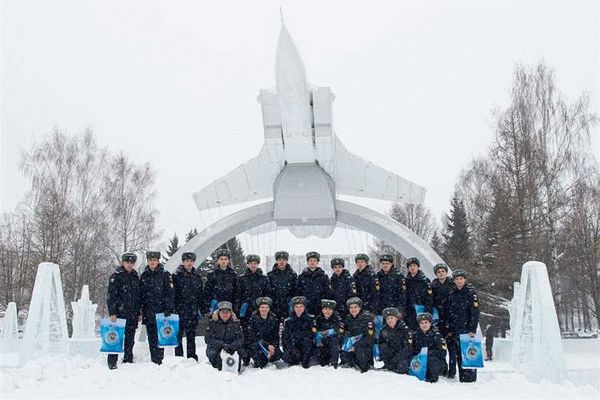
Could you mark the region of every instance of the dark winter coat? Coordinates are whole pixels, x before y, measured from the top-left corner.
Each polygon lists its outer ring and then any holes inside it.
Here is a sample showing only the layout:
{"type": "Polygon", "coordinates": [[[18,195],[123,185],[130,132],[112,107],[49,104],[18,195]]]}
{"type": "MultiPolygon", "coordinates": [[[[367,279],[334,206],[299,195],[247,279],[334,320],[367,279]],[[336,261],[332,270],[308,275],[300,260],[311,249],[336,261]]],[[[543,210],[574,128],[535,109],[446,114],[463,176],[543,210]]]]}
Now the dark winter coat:
{"type": "Polygon", "coordinates": [[[266,342],[266,346],[271,345],[278,347],[280,342],[279,335],[279,329],[280,323],[276,315],[270,312],[265,320],[262,318],[257,310],[252,315],[250,319],[249,332],[249,343],[255,343],[260,340],[266,342]]]}
{"type": "Polygon", "coordinates": [[[373,320],[373,316],[369,312],[361,310],[357,316],[355,317],[349,314],[347,316],[344,323],[344,332],[343,339],[360,335],[363,337],[355,344],[355,347],[372,347],[375,342],[375,332],[373,320]]]}
{"type": "Polygon", "coordinates": [[[424,333],[421,329],[417,329],[413,336],[413,343],[412,354],[417,356],[423,347],[428,347],[428,357],[434,357],[445,362],[447,346],[444,338],[437,328],[432,326],[432,327],[428,332],[424,333]]]}
{"type": "Polygon", "coordinates": [[[284,329],[282,339],[283,351],[287,353],[300,344],[312,338],[312,329],[313,316],[309,314],[305,311],[299,318],[293,311],[291,316],[284,321],[284,329]]]}
{"type": "Polygon", "coordinates": [[[186,321],[190,322],[198,320],[198,312],[203,314],[208,311],[204,309],[203,287],[202,278],[194,266],[189,273],[183,265],[179,265],[173,275],[173,280],[175,296],[175,310],[179,316],[180,321],[186,321]]]}
{"type": "Polygon", "coordinates": [[[402,320],[398,320],[394,328],[385,324],[380,334],[380,348],[382,360],[384,361],[386,368],[393,370],[397,372],[406,373],[412,356],[412,336],[407,326],[402,320]]]}
{"type": "Polygon", "coordinates": [[[289,314],[289,302],[291,298],[295,296],[297,276],[296,272],[293,271],[289,264],[286,264],[285,269],[280,270],[275,263],[272,270],[267,274],[269,283],[271,296],[273,301],[272,310],[280,320],[286,319],[289,314]]]}
{"type": "Polygon", "coordinates": [[[448,317],[445,309],[445,305],[447,298],[449,294],[455,287],[455,286],[451,278],[447,277],[443,284],[437,278],[432,281],[431,285],[432,291],[432,295],[433,307],[437,308],[440,320],[439,324],[440,328],[445,327],[448,317]]]}
{"type": "Polygon", "coordinates": [[[255,272],[251,272],[250,269],[246,269],[245,273],[239,277],[239,302],[240,308],[245,302],[247,305],[247,309],[245,315],[239,317],[245,320],[249,319],[253,311],[257,309],[255,302],[257,298],[271,295],[270,294],[269,282],[266,275],[264,275],[262,269],[258,268],[255,272]]]}
{"type": "Polygon", "coordinates": [[[406,314],[405,321],[409,327],[415,330],[417,327],[415,305],[423,305],[426,312],[432,312],[432,306],[433,302],[431,285],[429,280],[420,269],[414,277],[409,273],[406,275],[406,314]]]}
{"type": "Polygon", "coordinates": [[[450,332],[456,335],[472,332],[476,332],[479,321],[479,299],[472,285],[467,283],[462,289],[454,288],[448,296],[445,307],[448,317],[447,325],[450,332]]]}
{"type": "Polygon", "coordinates": [[[406,281],[404,275],[399,272],[394,267],[386,274],[382,269],[377,273],[377,277],[379,284],[379,298],[377,315],[380,315],[384,308],[395,307],[399,309],[403,317],[405,314],[406,290],[406,281]]]}
{"type": "Polygon", "coordinates": [[[137,326],[137,320],[140,314],[140,282],[137,271],[133,270],[129,273],[120,265],[109,279],[107,298],[108,311],[109,315],[115,315],[119,318],[123,318],[130,321],[134,320],[137,326]]]}
{"type": "Polygon", "coordinates": [[[329,280],[322,268],[318,267],[311,271],[307,266],[298,278],[296,288],[296,296],[305,296],[307,301],[306,308],[309,313],[315,315],[320,312],[320,308],[321,300],[330,298],[331,293],[330,291],[329,280]]]}
{"type": "Polygon", "coordinates": [[[344,324],[339,314],[335,311],[329,318],[325,318],[325,316],[321,313],[313,319],[312,328],[312,333],[315,334],[322,332],[328,331],[333,328],[334,332],[334,336],[342,336],[344,333],[344,324]]]}
{"type": "Polygon", "coordinates": [[[380,288],[378,279],[373,270],[373,266],[368,265],[361,271],[357,269],[353,274],[353,278],[355,282],[358,297],[363,301],[363,310],[367,311],[374,314],[378,313],[379,290],[380,288]]]}
{"type": "Polygon", "coordinates": [[[216,300],[217,302],[226,301],[230,301],[236,308],[238,299],[239,285],[238,277],[231,265],[224,269],[217,267],[207,275],[207,279],[204,291],[204,301],[206,310],[210,310],[211,301],[216,300]]]}
{"type": "Polygon", "coordinates": [[[231,316],[225,323],[218,315],[218,310],[212,313],[206,332],[205,339],[208,348],[213,348],[234,351],[240,350],[240,349],[244,343],[244,339],[241,324],[233,312],[231,316]]]}
{"type": "Polygon", "coordinates": [[[331,299],[337,301],[336,310],[341,316],[345,316],[347,312],[346,302],[349,298],[357,296],[356,286],[354,280],[348,270],[344,269],[340,275],[333,274],[330,279],[330,284],[332,296],[331,299]]]}
{"type": "Polygon", "coordinates": [[[174,287],[171,274],[165,270],[163,265],[159,264],[157,268],[153,271],[147,265],[140,278],[141,304],[144,324],[156,324],[155,314],[160,313],[174,313],[174,287]]]}

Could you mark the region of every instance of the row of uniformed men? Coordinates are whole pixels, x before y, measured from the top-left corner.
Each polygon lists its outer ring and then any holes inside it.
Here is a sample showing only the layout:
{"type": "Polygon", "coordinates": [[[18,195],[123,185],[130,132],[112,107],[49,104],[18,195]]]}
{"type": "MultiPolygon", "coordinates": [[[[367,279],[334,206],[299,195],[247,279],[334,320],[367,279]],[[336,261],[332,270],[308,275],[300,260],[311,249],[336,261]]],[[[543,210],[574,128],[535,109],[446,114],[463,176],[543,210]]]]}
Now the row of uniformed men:
{"type": "MultiPolygon", "coordinates": [[[[270,312],[279,322],[288,316],[290,300],[293,296],[301,295],[309,316],[319,314],[322,299],[334,299],[336,315],[343,321],[352,307],[346,301],[354,296],[361,299],[360,308],[369,316],[381,316],[384,309],[397,308],[399,318],[404,319],[411,330],[417,330],[416,305],[422,305],[425,312],[431,312],[435,305],[440,316],[438,325],[441,337],[450,341],[450,366],[446,374],[452,378],[456,373],[458,333],[474,334],[478,321],[478,299],[471,285],[467,285],[464,271],[454,271],[456,285],[446,275],[449,268],[441,263],[433,267],[437,276],[432,285],[420,269],[419,259],[412,258],[407,261],[408,274],[405,278],[393,265],[393,256],[384,254],[380,258],[380,271],[376,274],[368,263],[368,256],[360,254],[355,257],[357,271],[351,276],[345,268],[343,259],[332,259],[331,264],[334,273],[330,279],[318,265],[320,256],[315,252],[307,253],[307,267],[298,277],[287,262],[289,254],[280,250],[275,256],[277,262],[266,277],[258,266],[261,258],[254,255],[247,256],[247,271],[238,278],[231,265],[229,252],[224,248],[217,252],[217,266],[209,273],[205,287],[194,265],[196,257],[194,253],[183,253],[182,263],[171,276],[159,262],[160,252],[147,252],[148,264],[138,281],[135,267],[136,255],[128,252],[122,256],[122,264],[110,278],[107,301],[111,319],[126,318],[128,322],[126,332],[124,362],[132,362],[133,335],[140,313],[147,328],[152,362],[162,363],[163,351],[157,345],[155,314],[177,312],[180,317],[180,344],[175,353],[182,356],[181,336],[187,335],[187,356],[196,359],[194,336],[198,318],[209,314],[213,322],[220,314],[214,312],[219,302],[229,302],[232,313],[237,311],[247,344],[242,354],[246,365],[252,354],[251,317],[258,308],[258,298],[271,298],[270,312]],[[451,311],[454,303],[457,312],[451,311]]],[[[474,371],[459,369],[460,379],[466,381],[475,380],[474,371]]],[[[109,367],[116,368],[116,356],[109,356],[109,367]]]]}

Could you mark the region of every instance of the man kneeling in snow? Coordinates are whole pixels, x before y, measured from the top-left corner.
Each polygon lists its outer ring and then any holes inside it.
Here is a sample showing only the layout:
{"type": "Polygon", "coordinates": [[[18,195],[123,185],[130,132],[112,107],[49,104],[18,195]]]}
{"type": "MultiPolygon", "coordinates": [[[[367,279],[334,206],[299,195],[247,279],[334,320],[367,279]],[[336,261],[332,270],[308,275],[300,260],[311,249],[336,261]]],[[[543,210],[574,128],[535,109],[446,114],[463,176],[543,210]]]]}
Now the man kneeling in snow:
{"type": "Polygon", "coordinates": [[[447,346],[445,340],[437,328],[432,326],[432,315],[426,312],[417,316],[419,327],[414,335],[413,346],[413,355],[417,355],[423,347],[428,347],[427,360],[426,382],[437,382],[440,374],[447,369],[446,360],[445,362],[447,346]]]}
{"type": "Polygon", "coordinates": [[[384,363],[384,368],[399,373],[404,374],[408,373],[411,355],[412,336],[406,324],[400,319],[400,311],[394,307],[384,308],[382,314],[385,321],[385,325],[381,333],[380,338],[381,356],[384,363]]]}
{"type": "Polygon", "coordinates": [[[244,338],[240,322],[232,311],[232,303],[227,301],[223,301],[218,304],[217,311],[213,312],[212,316],[207,329],[205,339],[207,346],[206,354],[212,366],[218,370],[222,370],[222,359],[220,354],[223,349],[228,353],[233,354],[241,349],[244,341],[244,338]]]}

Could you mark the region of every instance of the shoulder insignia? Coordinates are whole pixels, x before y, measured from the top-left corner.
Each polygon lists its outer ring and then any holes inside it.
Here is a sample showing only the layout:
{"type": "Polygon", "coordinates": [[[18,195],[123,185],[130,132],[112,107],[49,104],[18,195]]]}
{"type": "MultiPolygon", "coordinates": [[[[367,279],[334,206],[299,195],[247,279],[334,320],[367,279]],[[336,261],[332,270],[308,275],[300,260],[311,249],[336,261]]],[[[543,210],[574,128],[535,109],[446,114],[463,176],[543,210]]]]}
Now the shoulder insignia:
{"type": "Polygon", "coordinates": [[[375,290],[379,291],[380,289],[380,283],[378,278],[375,278],[375,290]]]}

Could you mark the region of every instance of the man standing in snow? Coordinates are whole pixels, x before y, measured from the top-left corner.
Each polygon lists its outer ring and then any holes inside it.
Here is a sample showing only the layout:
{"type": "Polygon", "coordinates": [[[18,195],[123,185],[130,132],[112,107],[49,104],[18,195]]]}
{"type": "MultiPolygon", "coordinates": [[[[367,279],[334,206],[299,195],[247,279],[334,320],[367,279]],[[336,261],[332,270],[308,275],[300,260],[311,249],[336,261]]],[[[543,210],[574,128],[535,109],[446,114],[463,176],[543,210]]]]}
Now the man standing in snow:
{"type": "Polygon", "coordinates": [[[423,306],[423,312],[432,312],[432,305],[433,301],[432,296],[432,290],[430,281],[420,269],[420,262],[418,258],[414,257],[408,259],[406,263],[408,271],[406,278],[406,312],[405,321],[411,330],[415,331],[418,327],[416,310],[415,306],[423,306]]]}
{"type": "Polygon", "coordinates": [[[250,343],[249,321],[252,314],[258,306],[256,302],[258,298],[269,296],[269,286],[267,276],[263,274],[262,270],[259,266],[260,262],[260,256],[253,254],[248,254],[246,258],[247,269],[243,275],[239,277],[239,300],[240,308],[239,315],[245,338],[245,344],[246,348],[242,358],[243,364],[245,366],[249,365],[251,352],[250,343]]]}
{"type": "Polygon", "coordinates": [[[304,296],[306,299],[306,307],[309,314],[315,315],[320,312],[321,299],[330,299],[330,292],[329,279],[323,270],[318,265],[320,258],[320,254],[314,251],[306,253],[307,266],[300,275],[297,280],[296,293],[299,296],[304,296]]]}
{"type": "Polygon", "coordinates": [[[285,251],[276,251],[275,256],[276,263],[273,266],[272,270],[267,274],[269,282],[271,296],[273,301],[272,311],[279,319],[282,323],[289,315],[289,303],[291,298],[295,295],[297,276],[296,272],[292,270],[291,266],[288,263],[289,253],[285,251]]]}
{"type": "Polygon", "coordinates": [[[186,252],[182,254],[182,265],[179,265],[174,274],[173,278],[175,297],[175,309],[179,316],[180,323],[179,336],[179,344],[175,349],[175,356],[183,357],[183,347],[182,340],[184,333],[186,338],[186,346],[187,358],[192,358],[198,361],[198,357],[196,353],[195,339],[198,320],[203,314],[203,291],[202,278],[194,266],[196,258],[196,254],[191,252],[186,252]]]}
{"type": "Polygon", "coordinates": [[[148,263],[140,278],[141,298],[141,303],[143,319],[143,324],[146,325],[150,353],[152,362],[161,365],[164,357],[164,349],[158,347],[158,336],[156,320],[156,314],[163,313],[168,317],[174,310],[174,287],[171,274],[165,270],[163,264],[159,262],[162,253],[155,251],[147,251],[146,256],[148,263]]]}
{"type": "Polygon", "coordinates": [[[237,305],[239,286],[239,281],[238,277],[230,263],[231,257],[231,252],[227,249],[218,249],[215,255],[217,259],[217,264],[213,271],[208,274],[204,292],[205,304],[205,309],[210,317],[216,309],[219,302],[226,301],[230,302],[235,310],[237,305]]]}
{"type": "MultiPolygon", "coordinates": [[[[456,288],[451,291],[447,299],[446,306],[448,317],[448,326],[449,346],[454,346],[454,352],[458,366],[460,382],[475,382],[477,377],[477,369],[463,369],[460,345],[460,334],[469,334],[470,337],[474,337],[476,332],[479,321],[479,299],[472,285],[467,283],[467,274],[463,269],[458,269],[453,272],[454,281],[456,288]]],[[[454,378],[455,371],[450,368],[448,378],[454,378]]]]}
{"type": "Polygon", "coordinates": [[[363,309],[374,315],[378,312],[379,291],[380,289],[379,282],[373,270],[372,266],[368,264],[370,258],[365,254],[361,253],[356,255],[355,260],[357,270],[354,272],[353,277],[356,287],[357,295],[362,301],[363,309]]]}
{"type": "Polygon", "coordinates": [[[336,310],[342,320],[344,319],[347,314],[346,302],[349,298],[357,296],[356,286],[352,277],[345,267],[345,261],[341,258],[333,258],[330,263],[333,270],[333,273],[330,279],[330,285],[332,292],[332,298],[336,304],[336,310]]]}
{"type": "MultiPolygon", "coordinates": [[[[439,320],[437,326],[443,337],[447,339],[448,335],[447,325],[448,317],[445,305],[449,293],[455,288],[455,285],[451,278],[447,277],[448,268],[446,264],[442,263],[438,263],[433,268],[436,277],[431,284],[432,289],[433,305],[438,311],[439,320]]],[[[448,348],[450,365],[449,366],[449,371],[455,371],[450,373],[451,376],[454,376],[456,372],[456,356],[454,353],[454,347],[448,348]]],[[[443,373],[447,375],[447,371],[443,373]]]]}
{"type": "MultiPolygon", "coordinates": [[[[110,277],[108,286],[107,303],[110,320],[114,322],[119,318],[126,319],[124,343],[124,352],[123,363],[133,363],[133,350],[135,332],[138,325],[138,321],[140,314],[140,283],[138,275],[135,269],[135,264],[138,257],[133,253],[124,253],[121,258],[121,265],[117,269],[110,277]]],[[[117,369],[118,354],[108,354],[108,365],[110,369],[117,369]]]]}

